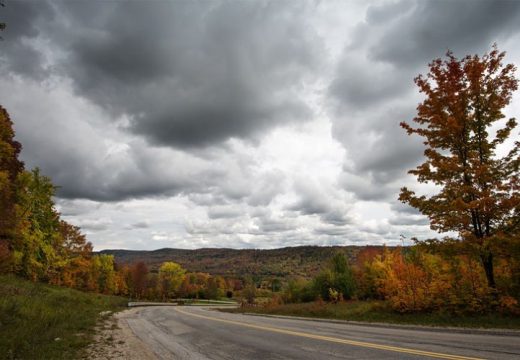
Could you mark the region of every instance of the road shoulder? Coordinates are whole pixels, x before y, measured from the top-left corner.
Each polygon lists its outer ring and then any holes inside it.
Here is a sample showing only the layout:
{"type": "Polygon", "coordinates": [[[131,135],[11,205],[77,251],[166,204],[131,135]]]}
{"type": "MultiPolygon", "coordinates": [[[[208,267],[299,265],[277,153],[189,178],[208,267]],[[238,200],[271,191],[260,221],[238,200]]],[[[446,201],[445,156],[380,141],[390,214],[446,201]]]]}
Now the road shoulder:
{"type": "Polygon", "coordinates": [[[102,360],[106,359],[121,360],[131,359],[150,360],[158,359],[147,345],[136,336],[128,325],[127,318],[135,317],[135,313],[140,309],[133,308],[111,315],[97,327],[94,341],[87,349],[87,354],[86,358],[94,360],[102,360]]]}

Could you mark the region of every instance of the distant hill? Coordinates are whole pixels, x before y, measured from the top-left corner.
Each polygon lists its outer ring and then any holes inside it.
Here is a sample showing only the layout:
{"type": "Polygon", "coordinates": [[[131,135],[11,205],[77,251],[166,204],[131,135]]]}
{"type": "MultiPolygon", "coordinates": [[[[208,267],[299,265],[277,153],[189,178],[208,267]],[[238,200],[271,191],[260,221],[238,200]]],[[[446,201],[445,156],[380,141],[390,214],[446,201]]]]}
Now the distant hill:
{"type": "Polygon", "coordinates": [[[117,264],[129,264],[144,261],[152,271],[156,271],[162,262],[173,261],[178,263],[191,272],[204,272],[216,275],[239,277],[246,275],[265,277],[280,277],[297,276],[307,278],[316,275],[336,252],[342,252],[346,254],[351,262],[355,262],[356,257],[360,250],[368,247],[382,249],[380,246],[331,246],[327,247],[315,246],[301,246],[267,250],[247,249],[207,248],[191,250],[166,248],[152,251],[124,250],[104,250],[99,253],[114,255],[117,264]]]}

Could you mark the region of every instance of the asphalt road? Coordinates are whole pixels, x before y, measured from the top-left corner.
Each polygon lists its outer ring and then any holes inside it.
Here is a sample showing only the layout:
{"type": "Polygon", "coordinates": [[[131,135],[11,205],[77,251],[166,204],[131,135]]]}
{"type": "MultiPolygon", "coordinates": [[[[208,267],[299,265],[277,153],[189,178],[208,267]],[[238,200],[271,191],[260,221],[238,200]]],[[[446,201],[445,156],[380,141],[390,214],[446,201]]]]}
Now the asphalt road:
{"type": "Polygon", "coordinates": [[[224,313],[201,307],[144,307],[130,313],[125,319],[135,335],[141,339],[159,359],[319,359],[451,359],[455,360],[482,359],[520,359],[520,336],[479,334],[474,334],[374,327],[368,326],[254,316],[224,313]]]}

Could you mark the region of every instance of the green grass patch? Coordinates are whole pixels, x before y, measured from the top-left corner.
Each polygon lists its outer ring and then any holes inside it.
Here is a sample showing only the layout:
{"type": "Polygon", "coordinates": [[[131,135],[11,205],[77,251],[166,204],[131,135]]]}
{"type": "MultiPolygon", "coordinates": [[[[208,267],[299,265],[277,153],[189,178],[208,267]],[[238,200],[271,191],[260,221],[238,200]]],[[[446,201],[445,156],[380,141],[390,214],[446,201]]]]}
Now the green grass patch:
{"type": "Polygon", "coordinates": [[[0,276],[0,358],[5,359],[72,359],[80,357],[82,351],[92,340],[95,325],[100,318],[100,311],[117,311],[126,307],[126,299],[119,297],[80,292],[76,290],[27,281],[13,276],[0,276]]]}
{"type": "Polygon", "coordinates": [[[520,329],[520,317],[516,316],[497,314],[467,315],[456,315],[445,313],[422,313],[400,314],[390,309],[384,301],[351,301],[334,304],[321,302],[293,304],[263,307],[250,307],[231,309],[222,309],[221,311],[237,313],[252,313],[291,316],[369,322],[415,325],[450,327],[487,328],[520,329]]]}
{"type": "Polygon", "coordinates": [[[216,300],[196,299],[178,299],[177,302],[181,305],[201,306],[214,305],[237,305],[237,302],[233,301],[228,300],[230,299],[222,300],[216,300]]]}

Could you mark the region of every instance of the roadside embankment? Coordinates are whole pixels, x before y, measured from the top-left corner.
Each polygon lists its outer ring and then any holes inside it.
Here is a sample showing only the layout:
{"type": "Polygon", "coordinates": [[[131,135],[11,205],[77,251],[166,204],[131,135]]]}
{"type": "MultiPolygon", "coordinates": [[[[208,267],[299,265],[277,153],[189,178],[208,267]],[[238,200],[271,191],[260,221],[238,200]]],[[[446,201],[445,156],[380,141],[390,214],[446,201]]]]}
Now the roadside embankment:
{"type": "Polygon", "coordinates": [[[2,358],[9,359],[75,359],[81,357],[86,347],[93,339],[96,324],[111,312],[118,311],[126,307],[126,298],[81,292],[72,289],[32,282],[12,276],[0,276],[0,353],[2,358]]]}

